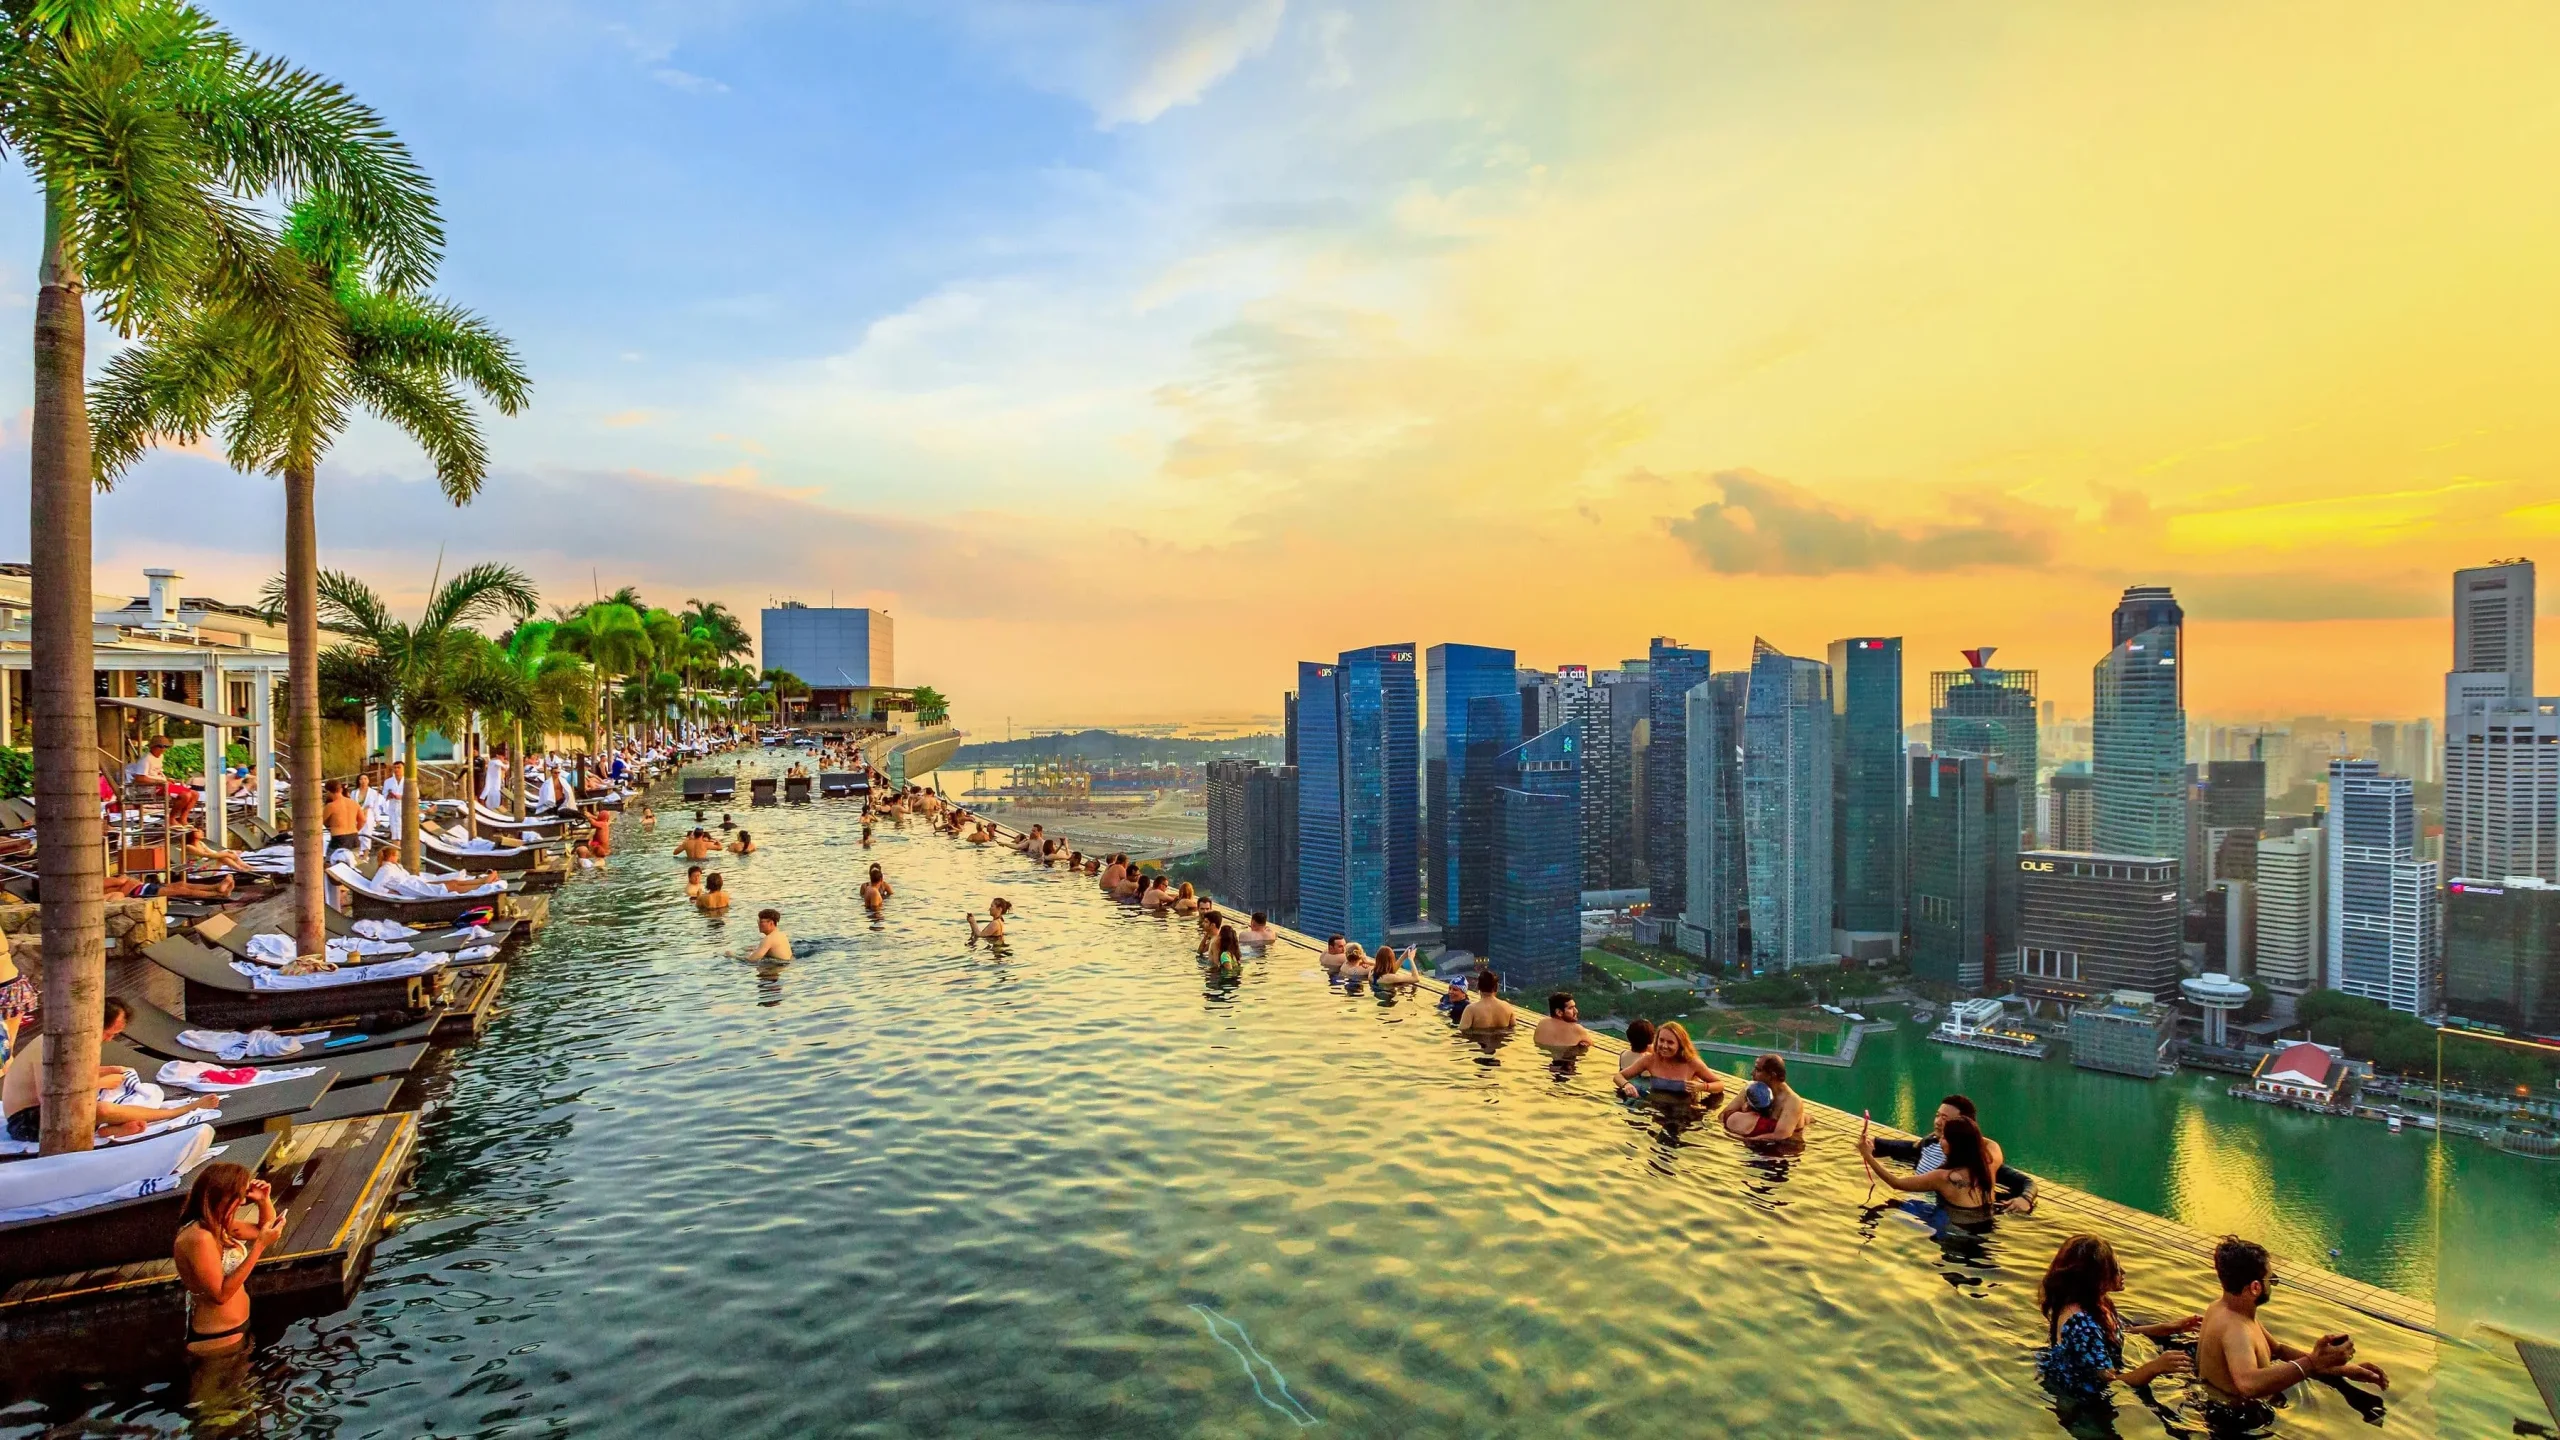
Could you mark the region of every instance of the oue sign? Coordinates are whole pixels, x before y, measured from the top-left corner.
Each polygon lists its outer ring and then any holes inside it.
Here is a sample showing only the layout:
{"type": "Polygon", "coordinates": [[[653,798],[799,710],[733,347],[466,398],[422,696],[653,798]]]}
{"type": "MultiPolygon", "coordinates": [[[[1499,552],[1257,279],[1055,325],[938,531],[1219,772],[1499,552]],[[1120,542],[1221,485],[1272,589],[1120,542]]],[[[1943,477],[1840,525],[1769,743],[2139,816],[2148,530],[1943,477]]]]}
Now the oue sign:
{"type": "Polygon", "coordinates": [[[2021,860],[2020,869],[2025,872],[2038,873],[2053,873],[2055,868],[2054,861],[2021,860]]]}

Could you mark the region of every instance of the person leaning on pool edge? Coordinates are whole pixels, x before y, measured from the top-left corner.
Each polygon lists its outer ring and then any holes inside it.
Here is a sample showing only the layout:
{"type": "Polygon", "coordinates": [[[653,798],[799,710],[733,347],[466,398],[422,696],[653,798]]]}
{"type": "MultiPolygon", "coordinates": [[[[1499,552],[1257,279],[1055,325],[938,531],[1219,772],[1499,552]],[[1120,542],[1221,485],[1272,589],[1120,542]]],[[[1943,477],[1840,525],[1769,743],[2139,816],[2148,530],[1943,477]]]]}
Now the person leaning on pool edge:
{"type": "MultiPolygon", "coordinates": [[[[1976,1106],[1965,1094],[1957,1093],[1944,1096],[1934,1115],[1931,1135],[1926,1141],[1875,1137],[1871,1148],[1876,1156],[1912,1166],[1916,1173],[1928,1173],[1944,1164],[1946,1125],[1957,1117],[1980,1124],[1976,1106]]],[[[1997,1208],[2004,1213],[2024,1215],[2033,1213],[2037,1202],[2037,1186],[2034,1177],[2007,1164],[2000,1145],[1985,1134],[1984,1141],[2000,1197],[1997,1208]]]]}

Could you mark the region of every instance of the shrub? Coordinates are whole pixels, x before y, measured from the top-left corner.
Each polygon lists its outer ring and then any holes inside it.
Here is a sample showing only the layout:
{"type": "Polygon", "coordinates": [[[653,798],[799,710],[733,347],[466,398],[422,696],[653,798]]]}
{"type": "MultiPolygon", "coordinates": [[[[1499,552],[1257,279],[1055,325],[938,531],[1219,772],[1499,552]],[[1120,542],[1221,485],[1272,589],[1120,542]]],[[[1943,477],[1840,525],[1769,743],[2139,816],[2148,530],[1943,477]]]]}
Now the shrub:
{"type": "Polygon", "coordinates": [[[32,757],[31,752],[11,747],[0,747],[0,798],[14,799],[28,797],[32,792],[32,757]]]}
{"type": "Polygon", "coordinates": [[[1721,993],[1728,1003],[1747,1006],[1778,1007],[1801,1005],[1813,1002],[1813,988],[1801,977],[1792,973],[1782,972],[1726,985],[1721,993]]]}

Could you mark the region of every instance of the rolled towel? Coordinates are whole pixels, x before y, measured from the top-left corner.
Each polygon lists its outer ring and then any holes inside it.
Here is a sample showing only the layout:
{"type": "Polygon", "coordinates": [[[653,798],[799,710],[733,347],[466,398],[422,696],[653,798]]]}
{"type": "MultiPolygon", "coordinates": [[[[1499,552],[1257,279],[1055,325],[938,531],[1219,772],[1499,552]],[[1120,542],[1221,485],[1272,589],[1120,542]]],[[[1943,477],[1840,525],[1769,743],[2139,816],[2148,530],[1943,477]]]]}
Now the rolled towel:
{"type": "Polygon", "coordinates": [[[423,932],[396,921],[384,919],[368,919],[354,922],[352,928],[355,934],[367,939],[381,941],[396,941],[409,939],[423,932]]]}
{"type": "Polygon", "coordinates": [[[316,1066],[287,1068],[223,1067],[197,1062],[170,1060],[161,1066],[155,1077],[159,1085],[204,1093],[227,1093],[260,1085],[298,1079],[321,1073],[321,1068],[316,1066]]]}
{"type": "Polygon", "coordinates": [[[235,1062],[248,1059],[288,1057],[299,1053],[306,1047],[326,1040],[330,1032],[320,1031],[298,1036],[284,1036],[264,1027],[248,1032],[196,1029],[183,1030],[177,1035],[178,1042],[188,1048],[214,1054],[226,1061],[235,1062]]]}

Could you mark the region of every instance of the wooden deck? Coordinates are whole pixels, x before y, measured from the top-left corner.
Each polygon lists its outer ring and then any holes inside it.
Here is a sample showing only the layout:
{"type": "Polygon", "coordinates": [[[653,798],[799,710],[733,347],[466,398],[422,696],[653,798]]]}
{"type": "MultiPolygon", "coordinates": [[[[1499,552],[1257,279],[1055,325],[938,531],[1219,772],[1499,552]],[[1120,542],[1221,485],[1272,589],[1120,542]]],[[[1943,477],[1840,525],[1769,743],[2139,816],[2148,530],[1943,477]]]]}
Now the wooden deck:
{"type": "MultiPolygon", "coordinates": [[[[407,1175],[419,1137],[416,1114],[399,1113],[297,1126],[271,1156],[263,1175],[277,1191],[285,1220],[285,1233],[252,1274],[249,1288],[255,1297],[286,1297],[322,1308],[343,1303],[353,1292],[407,1175]]],[[[0,1294],[0,1345],[78,1338],[121,1323],[181,1324],[184,1297],[171,1262],[166,1259],[22,1281],[0,1294]]]]}
{"type": "Polygon", "coordinates": [[[499,995],[503,987],[507,968],[505,963],[489,963],[455,970],[452,981],[454,1000],[440,1015],[432,1039],[439,1044],[454,1044],[474,1040],[484,1033],[495,1014],[499,995]]]}

